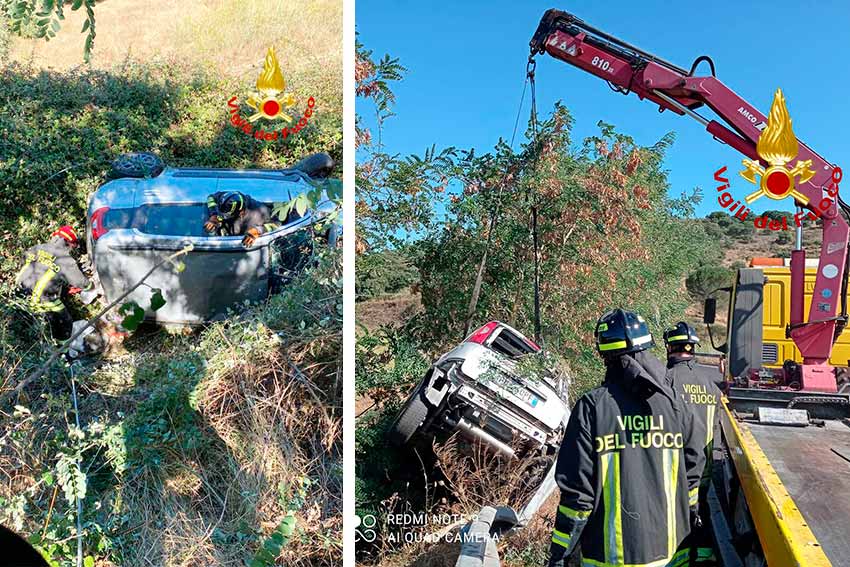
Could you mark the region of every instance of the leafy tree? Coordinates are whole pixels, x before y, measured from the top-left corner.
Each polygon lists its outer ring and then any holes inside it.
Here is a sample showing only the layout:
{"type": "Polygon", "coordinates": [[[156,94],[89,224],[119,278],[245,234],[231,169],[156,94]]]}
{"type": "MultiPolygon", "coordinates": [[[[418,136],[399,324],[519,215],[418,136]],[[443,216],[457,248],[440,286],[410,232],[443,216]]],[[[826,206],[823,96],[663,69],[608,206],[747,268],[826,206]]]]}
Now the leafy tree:
{"type": "Polygon", "coordinates": [[[689,275],[686,280],[686,286],[689,292],[696,298],[703,298],[707,296],[714,290],[718,288],[730,285],[733,280],[734,274],[733,270],[713,265],[703,265],[698,268],[689,275]]]}
{"type": "Polygon", "coordinates": [[[96,0],[19,0],[0,0],[0,11],[5,15],[10,30],[20,36],[43,38],[47,41],[54,37],[61,27],[61,23],[65,18],[65,12],[66,4],[70,4],[71,10],[75,11],[84,8],[86,13],[86,17],[81,32],[87,34],[84,46],[84,61],[89,64],[96,34],[94,8],[96,0]]]}
{"type": "Polygon", "coordinates": [[[571,119],[567,109],[557,104],[550,118],[539,125],[539,134],[515,154],[503,143],[491,154],[464,157],[456,163],[469,183],[463,197],[449,206],[450,215],[444,229],[425,236],[418,245],[423,254],[419,262],[425,325],[418,329],[426,343],[441,344],[459,339],[463,332],[463,318],[457,315],[466,312],[474,277],[474,267],[487,245],[490,215],[497,203],[500,208],[477,311],[478,320],[493,318],[505,320],[529,333],[533,327],[533,250],[530,232],[530,203],[538,203],[543,337],[548,347],[574,361],[577,366],[597,366],[592,337],[593,323],[603,311],[618,304],[640,310],[659,329],[682,312],[688,301],[680,294],[682,278],[703,259],[718,257],[717,244],[707,239],[700,223],[692,222],[693,206],[700,196],[696,193],[670,200],[662,160],[674,137],[668,134],[652,147],[642,147],[607,124],[600,122],[600,135],[587,139],[579,151],[572,150],[571,119]],[[495,179],[505,180],[502,191],[495,179]]]}
{"type": "Polygon", "coordinates": [[[355,68],[356,94],[360,101],[358,108],[365,108],[368,101],[373,106],[376,135],[365,125],[363,117],[358,114],[356,125],[356,143],[358,154],[356,177],[357,250],[360,254],[366,249],[404,242],[406,234],[422,232],[433,229],[435,218],[435,204],[441,201],[447,189],[456,153],[451,147],[438,151],[435,146],[427,149],[423,157],[409,156],[405,158],[385,153],[382,141],[383,123],[393,115],[392,106],[396,100],[389,83],[402,80],[406,70],[397,60],[386,55],[377,62],[373,60],[371,51],[366,50],[358,41],[355,68]]]}
{"type": "Polygon", "coordinates": [[[358,259],[356,270],[356,292],[359,299],[374,297],[398,292],[419,281],[419,274],[410,257],[406,251],[396,250],[386,250],[384,251],[368,252],[358,259]]]}

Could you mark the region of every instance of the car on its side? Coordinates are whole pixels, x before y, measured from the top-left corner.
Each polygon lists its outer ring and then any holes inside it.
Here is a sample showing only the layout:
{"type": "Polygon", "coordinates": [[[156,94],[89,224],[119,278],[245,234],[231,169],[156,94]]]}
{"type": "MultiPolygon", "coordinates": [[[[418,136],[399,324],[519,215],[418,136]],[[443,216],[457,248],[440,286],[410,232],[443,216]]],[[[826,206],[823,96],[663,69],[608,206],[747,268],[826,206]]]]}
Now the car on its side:
{"type": "Polygon", "coordinates": [[[470,440],[483,442],[489,449],[509,457],[531,455],[553,455],[557,452],[569,415],[567,378],[543,364],[543,371],[531,371],[531,365],[523,365],[523,358],[545,356],[541,348],[517,330],[500,321],[491,321],[476,330],[459,345],[442,356],[433,364],[408,398],[389,430],[389,441],[397,446],[405,445],[418,436],[440,432],[459,433],[470,440]]]}
{"type": "MultiPolygon", "coordinates": [[[[179,259],[186,267],[180,271],[167,266],[155,270],[141,286],[130,293],[125,301],[133,301],[146,310],[146,318],[164,324],[191,325],[221,319],[236,305],[264,300],[306,263],[303,247],[310,247],[314,227],[334,209],[334,204],[325,198],[302,216],[290,213],[280,228],[260,236],[250,248],[243,247],[240,236],[211,236],[202,229],[207,217],[206,197],[218,191],[239,191],[267,204],[286,202],[303,192],[311,190],[313,180],[325,178],[333,168],[333,161],[328,154],[315,154],[285,170],[249,170],[167,167],[153,154],[127,154],[113,164],[112,179],[98,188],[88,202],[86,239],[91,263],[108,303],[128,290],[163,258],[192,244],[193,250],[179,259]],[[149,309],[152,288],[161,290],[166,302],[158,311],[149,309]]],[[[338,229],[332,224],[325,231],[331,245],[335,244],[338,229]]]]}

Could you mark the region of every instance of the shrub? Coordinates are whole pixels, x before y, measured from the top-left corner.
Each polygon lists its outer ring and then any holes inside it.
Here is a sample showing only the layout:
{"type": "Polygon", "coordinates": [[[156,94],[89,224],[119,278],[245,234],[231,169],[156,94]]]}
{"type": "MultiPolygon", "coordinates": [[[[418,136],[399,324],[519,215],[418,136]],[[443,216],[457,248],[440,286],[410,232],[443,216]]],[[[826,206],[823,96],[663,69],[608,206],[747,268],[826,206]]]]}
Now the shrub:
{"type": "Polygon", "coordinates": [[[733,222],[733,218],[729,214],[724,211],[715,211],[706,216],[706,219],[715,224],[723,228],[727,227],[733,222]]]}
{"type": "Polygon", "coordinates": [[[726,228],[726,235],[730,238],[745,242],[751,241],[756,233],[756,229],[753,223],[749,219],[745,221],[741,221],[737,219],[734,219],[726,228]]]}
{"type": "Polygon", "coordinates": [[[784,211],[776,210],[768,210],[761,216],[764,216],[771,220],[779,221],[780,222],[784,219],[794,219],[794,213],[784,211]]]}

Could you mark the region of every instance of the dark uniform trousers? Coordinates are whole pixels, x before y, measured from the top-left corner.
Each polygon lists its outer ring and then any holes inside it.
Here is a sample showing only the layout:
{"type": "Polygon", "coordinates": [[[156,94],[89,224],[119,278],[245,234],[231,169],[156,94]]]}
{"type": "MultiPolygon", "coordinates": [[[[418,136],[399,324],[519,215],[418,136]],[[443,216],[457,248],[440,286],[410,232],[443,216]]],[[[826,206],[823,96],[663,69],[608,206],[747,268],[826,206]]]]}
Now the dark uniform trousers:
{"type": "Polygon", "coordinates": [[[246,234],[249,229],[254,228],[261,234],[273,231],[281,226],[280,222],[273,218],[271,211],[266,205],[249,196],[244,196],[244,214],[225,220],[221,206],[221,200],[230,192],[218,192],[208,196],[207,201],[208,216],[219,215],[224,219],[219,230],[219,236],[237,236],[246,234]]]}
{"type": "Polygon", "coordinates": [[[45,316],[54,339],[63,340],[70,338],[72,327],[72,318],[62,299],[62,293],[70,286],[86,290],[91,284],[80,270],[75,260],[71,255],[71,250],[67,242],[62,237],[55,237],[49,242],[29,248],[25,253],[25,262],[16,279],[16,284],[28,299],[27,306],[32,313],[45,316]]]}

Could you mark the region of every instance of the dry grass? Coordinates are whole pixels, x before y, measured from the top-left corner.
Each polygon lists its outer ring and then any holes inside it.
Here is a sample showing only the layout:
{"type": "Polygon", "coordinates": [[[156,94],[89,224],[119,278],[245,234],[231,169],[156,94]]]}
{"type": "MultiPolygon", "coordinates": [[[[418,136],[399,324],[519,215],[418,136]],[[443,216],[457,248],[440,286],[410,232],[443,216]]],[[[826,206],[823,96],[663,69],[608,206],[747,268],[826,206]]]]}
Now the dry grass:
{"type": "Polygon", "coordinates": [[[482,444],[478,443],[471,444],[456,434],[443,444],[435,444],[434,448],[439,468],[443,475],[447,486],[456,500],[455,509],[467,514],[474,514],[484,506],[510,506],[518,510],[528,502],[539,484],[551,459],[544,457],[530,457],[522,459],[508,459],[486,450],[482,444]]]}
{"type": "MultiPolygon", "coordinates": [[[[454,534],[484,506],[509,506],[518,511],[529,501],[550,461],[544,458],[518,459],[509,460],[485,450],[481,444],[471,444],[456,434],[446,441],[432,444],[437,463],[433,469],[422,465],[423,485],[426,491],[425,514],[464,519],[447,525],[430,524],[411,526],[406,529],[414,533],[413,542],[405,545],[384,543],[379,553],[374,554],[372,560],[362,563],[380,567],[452,567],[457,559],[461,546],[454,534]]],[[[528,526],[499,543],[500,555],[506,567],[525,567],[539,563],[528,563],[530,553],[540,555],[540,550],[548,551],[548,545],[557,497],[553,497],[528,526]]],[[[402,511],[416,513],[403,503],[398,494],[383,503],[386,510],[395,513],[402,511]]]]}
{"type": "Polygon", "coordinates": [[[312,390],[319,386],[294,380],[291,371],[286,371],[284,358],[275,353],[266,361],[270,367],[257,366],[256,361],[239,366],[206,384],[198,409],[223,446],[184,462],[183,467],[164,481],[154,475],[145,475],[123,487],[140,523],[139,537],[148,545],[128,557],[127,565],[163,564],[178,567],[201,565],[244,565],[245,545],[222,545],[216,541],[216,532],[238,532],[238,526],[260,526],[264,532],[271,532],[287,513],[280,496],[281,487],[297,487],[308,477],[314,482],[298,515],[300,534],[285,550],[279,561],[287,565],[332,565],[340,550],[327,542],[329,537],[338,541],[342,525],[336,444],[341,437],[340,422],[325,402],[313,398],[312,390]]]}
{"type": "MultiPolygon", "coordinates": [[[[338,0],[204,0],[196,2],[176,2],[165,0],[106,0],[98,4],[95,11],[97,35],[91,65],[101,69],[110,69],[129,60],[145,62],[174,61],[210,69],[221,76],[246,80],[246,87],[252,89],[268,47],[274,46],[289,88],[302,95],[321,93],[325,107],[341,113],[342,99],[342,2],[338,0]]],[[[35,67],[68,70],[81,65],[85,35],[79,32],[84,21],[82,11],[67,11],[62,29],[49,43],[42,40],[13,38],[9,55],[12,61],[31,62],[35,67]]]]}
{"type": "Polygon", "coordinates": [[[356,302],[356,320],[359,328],[373,331],[383,326],[400,326],[407,320],[422,310],[421,296],[409,289],[393,295],[356,302]]]}

